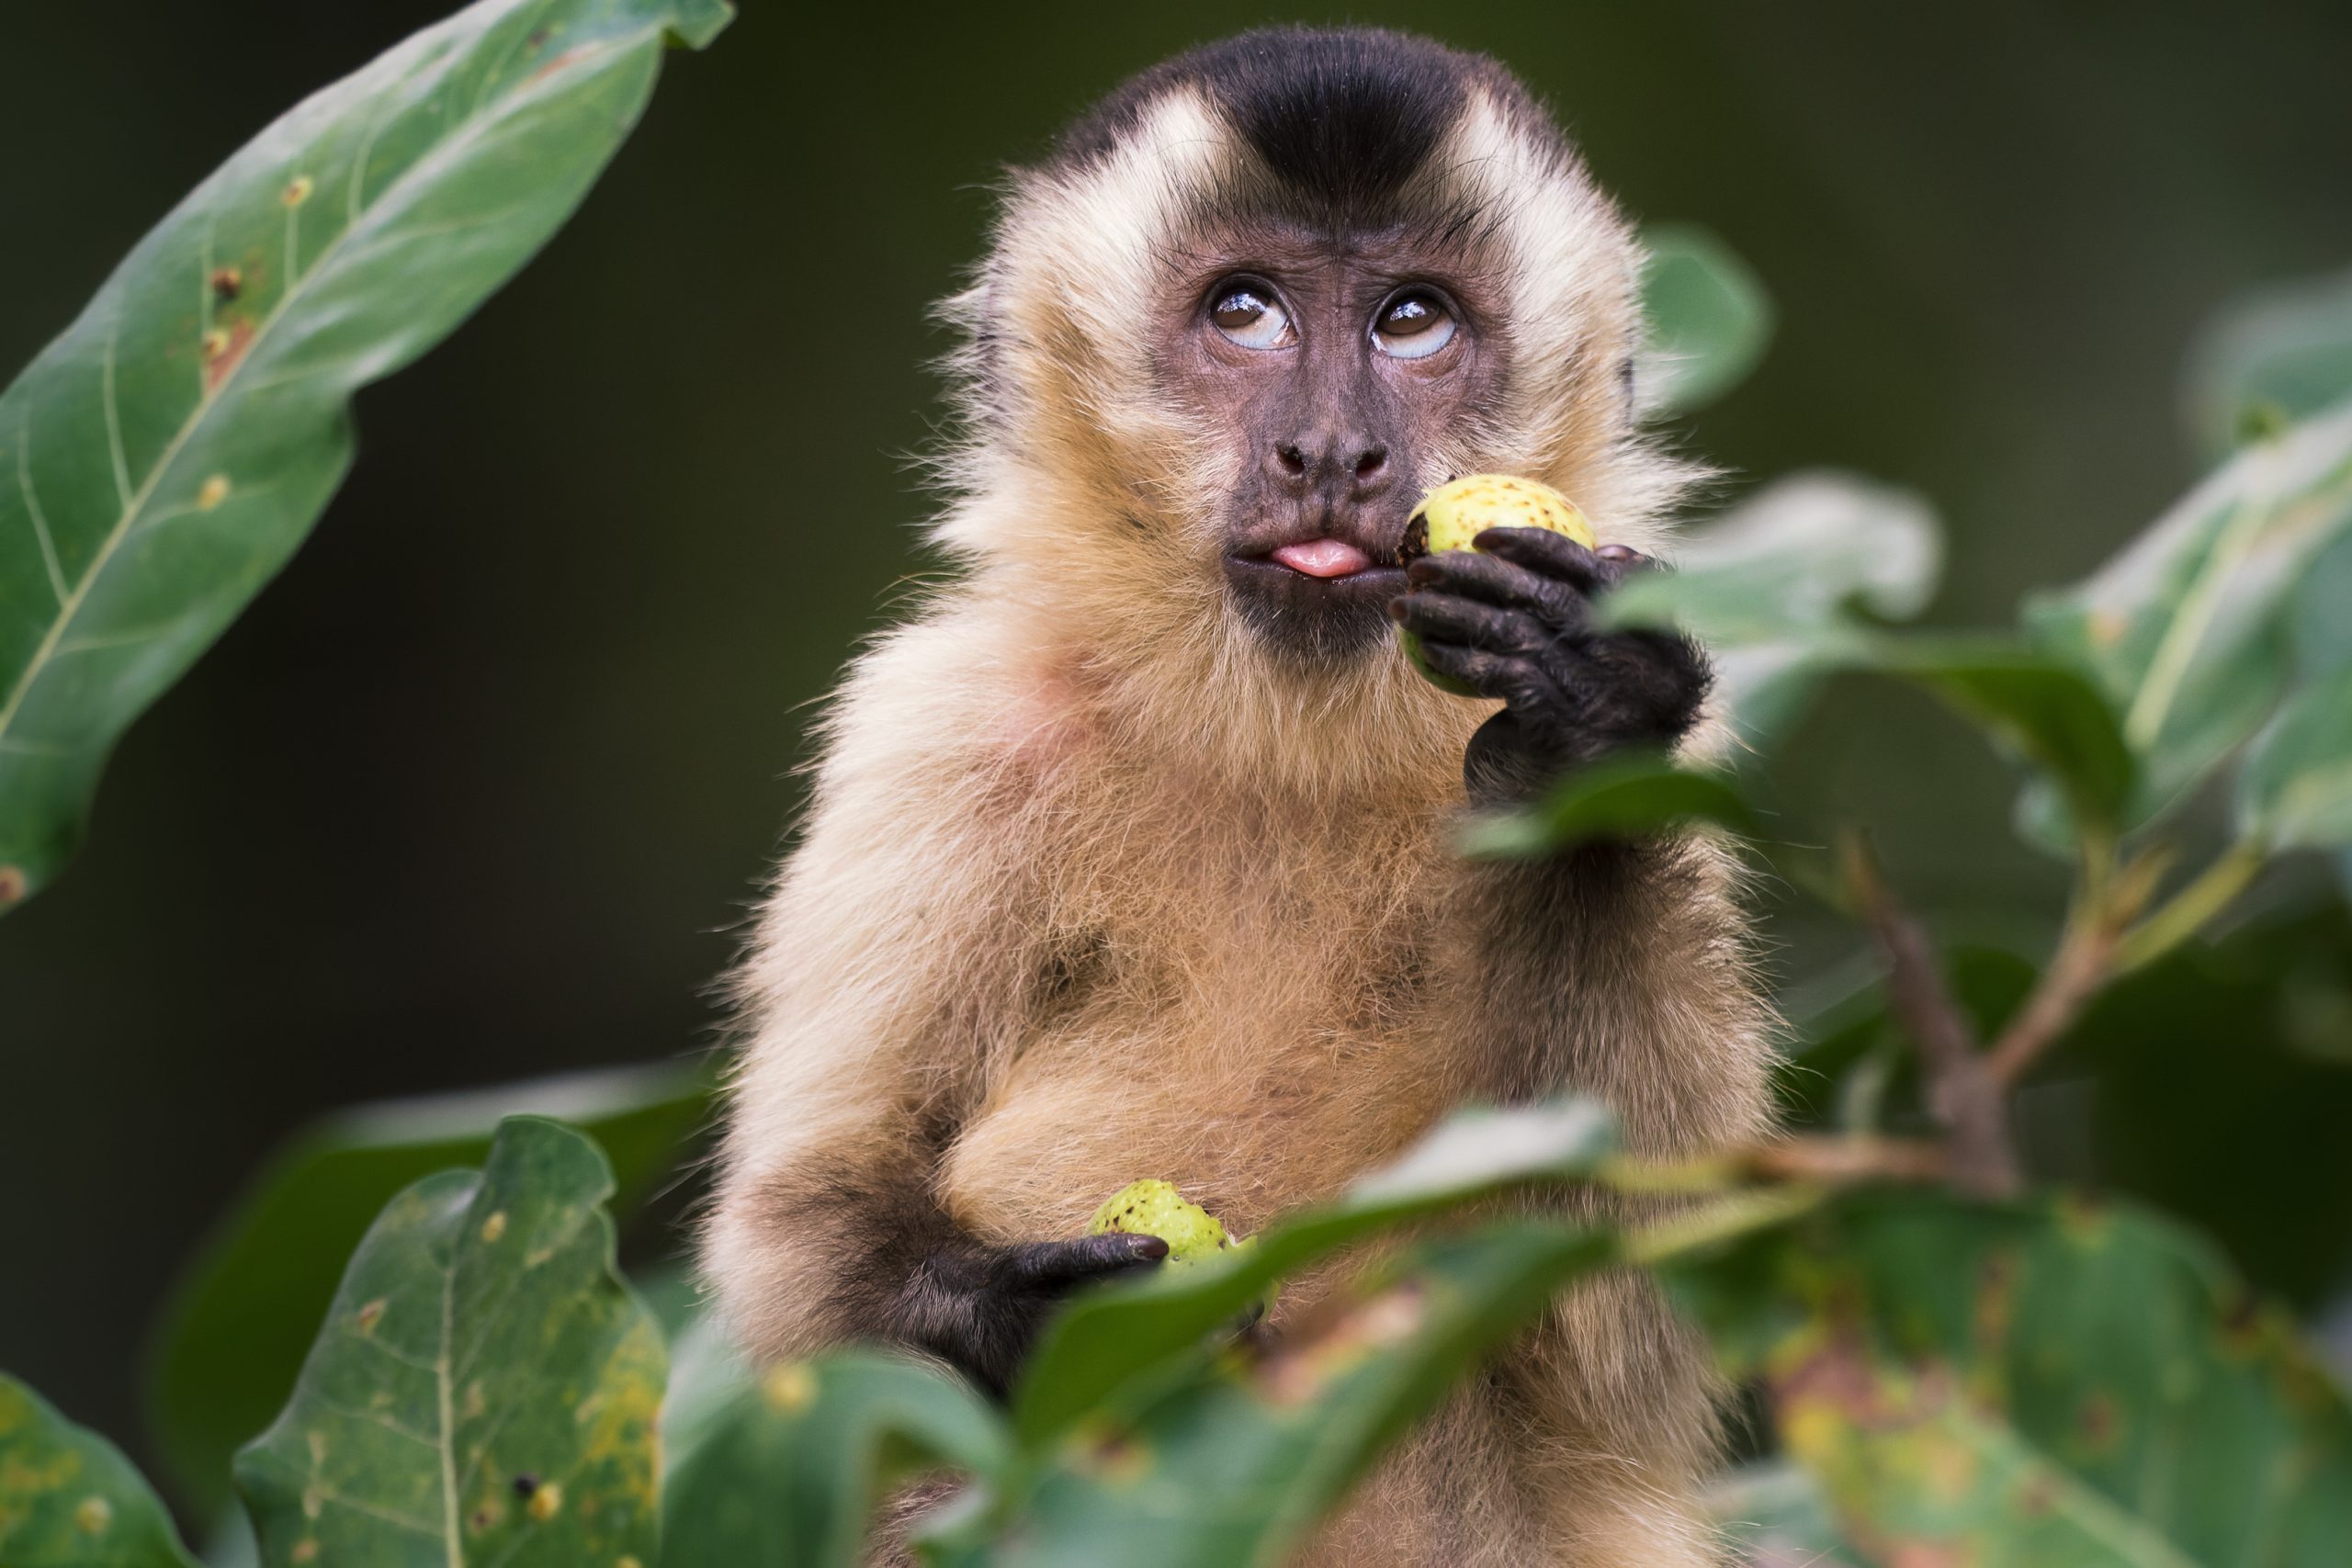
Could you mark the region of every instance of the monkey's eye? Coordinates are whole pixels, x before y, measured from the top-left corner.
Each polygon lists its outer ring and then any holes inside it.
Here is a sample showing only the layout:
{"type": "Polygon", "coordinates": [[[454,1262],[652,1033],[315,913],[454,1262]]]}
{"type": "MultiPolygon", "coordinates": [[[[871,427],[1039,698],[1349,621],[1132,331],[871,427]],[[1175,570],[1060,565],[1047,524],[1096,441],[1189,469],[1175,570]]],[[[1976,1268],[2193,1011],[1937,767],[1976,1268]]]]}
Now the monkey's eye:
{"type": "Polygon", "coordinates": [[[1235,344],[1252,349],[1269,349],[1282,346],[1291,336],[1290,321],[1285,310],[1268,288],[1251,282],[1235,282],[1223,286],[1213,299],[1209,309],[1210,319],[1221,333],[1235,344]]]}
{"type": "Polygon", "coordinates": [[[1416,359],[1434,355],[1454,338],[1457,320],[1447,305],[1434,294],[1418,290],[1398,295],[1380,309],[1373,326],[1373,342],[1381,351],[1395,358],[1416,359]]]}

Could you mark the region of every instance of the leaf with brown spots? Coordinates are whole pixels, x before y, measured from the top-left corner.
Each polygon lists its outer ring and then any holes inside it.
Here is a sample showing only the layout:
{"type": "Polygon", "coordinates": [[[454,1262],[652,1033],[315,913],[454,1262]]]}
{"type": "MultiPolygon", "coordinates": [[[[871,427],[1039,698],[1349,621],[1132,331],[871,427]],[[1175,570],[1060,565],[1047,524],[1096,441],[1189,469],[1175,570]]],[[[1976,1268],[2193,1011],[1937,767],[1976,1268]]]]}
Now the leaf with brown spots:
{"type": "Polygon", "coordinates": [[[666,1353],[651,1316],[615,1274],[610,1168],[588,1138],[553,1121],[518,1116],[503,1122],[483,1171],[447,1170],[414,1184],[392,1201],[355,1253],[288,1404],[275,1424],[239,1454],[235,1472],[269,1566],[315,1562],[348,1568],[461,1568],[473,1563],[542,1568],[655,1558],[656,1419],[666,1376],[666,1353]]]}
{"type": "Polygon", "coordinates": [[[706,44],[729,19],[728,0],[481,0],[301,103],[232,157],[138,244],[77,319],[0,396],[0,909],[39,891],[73,851],[107,754],[127,726],[187,669],[299,547],[353,460],[352,395],[426,353],[526,263],[575,209],[646,105],[668,39],[706,44]]]}
{"type": "Polygon", "coordinates": [[[163,1504],[128,1460],[104,1438],[70,1422],[22,1383],[0,1373],[0,1563],[24,1568],[195,1568],[194,1559],[181,1547],[163,1504]]]}
{"type": "Polygon", "coordinates": [[[2069,1201],[1977,1207],[1939,1193],[1857,1193],[1792,1229],[1750,1238],[1711,1260],[1669,1270],[1707,1324],[1730,1370],[1763,1383],[1785,1451],[1809,1470],[1850,1540],[1873,1562],[2076,1565],[2086,1568],[2334,1568],[2352,1537],[2352,1409],[2281,1314],[2253,1301],[2211,1249],[2147,1213],[2069,1201]]]}
{"type": "Polygon", "coordinates": [[[216,1219],[211,1238],[175,1280],[150,1345],[145,1410],[162,1475],[199,1517],[209,1517],[229,1500],[229,1469],[235,1449],[270,1421],[290,1394],[316,1325],[338,1286],[344,1264],[385,1204],[413,1182],[437,1170],[482,1164],[500,1123],[511,1114],[553,1115],[592,1136],[615,1167],[622,1217],[675,1169],[695,1128],[707,1118],[711,1083],[697,1066],[666,1065],[568,1074],[471,1090],[349,1106],[300,1129],[255,1172],[236,1207],[216,1219]]]}

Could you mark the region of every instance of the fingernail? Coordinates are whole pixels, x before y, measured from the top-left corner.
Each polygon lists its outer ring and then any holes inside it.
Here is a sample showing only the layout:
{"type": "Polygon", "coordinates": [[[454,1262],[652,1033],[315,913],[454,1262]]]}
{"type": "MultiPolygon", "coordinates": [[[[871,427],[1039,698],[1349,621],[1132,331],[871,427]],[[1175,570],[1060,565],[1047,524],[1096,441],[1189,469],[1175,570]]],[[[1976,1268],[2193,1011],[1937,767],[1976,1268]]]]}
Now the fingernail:
{"type": "Polygon", "coordinates": [[[1600,558],[1614,561],[1628,561],[1641,559],[1641,553],[1631,547],[1616,543],[1610,543],[1600,547],[1594,553],[1600,558]]]}

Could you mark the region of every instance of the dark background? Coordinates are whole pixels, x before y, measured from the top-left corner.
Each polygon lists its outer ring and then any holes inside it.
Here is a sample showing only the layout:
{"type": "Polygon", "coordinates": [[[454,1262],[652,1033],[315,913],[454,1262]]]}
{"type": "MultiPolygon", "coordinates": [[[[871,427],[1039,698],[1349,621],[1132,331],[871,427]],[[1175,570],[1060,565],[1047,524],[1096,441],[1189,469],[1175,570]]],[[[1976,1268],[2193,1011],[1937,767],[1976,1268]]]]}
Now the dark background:
{"type": "MultiPolygon", "coordinates": [[[[758,1],[707,56],[674,56],[647,122],[569,231],[446,348],[361,400],[361,461],[310,546],[192,675],[132,731],[107,774],[87,850],[56,886],[0,924],[0,1363],[136,1450],[136,1356],[157,1293],[267,1147],[307,1116],[349,1100],[707,1049],[718,1020],[707,992],[792,808],[808,704],[912,570],[924,501],[905,464],[937,412],[923,362],[945,345],[923,314],[979,244],[991,175],[1119,77],[1184,44],[1276,15],[1257,6],[781,8],[758,1]]],[[[1945,509],[1954,558],[1939,619],[2000,619],[2027,585],[2079,575],[2194,477],[2177,391],[2180,352],[2209,308],[2246,287],[2352,262],[2352,7],[1978,5],[1955,19],[1868,5],[1356,6],[1354,17],[1421,28],[1505,57],[1554,102],[1637,216],[1711,223],[1755,265],[1780,303],[1781,336],[1758,376],[1689,431],[1737,482],[1826,461],[1919,488],[1945,509]]],[[[0,372],[30,357],[170,203],[278,111],[440,13],[443,0],[124,0],[0,4],[0,372]]],[[[1840,686],[1786,780],[1792,826],[1836,808],[1873,818],[1894,876],[1951,928],[2056,888],[2003,830],[2010,792],[1977,740],[1908,701],[1840,686]]]]}

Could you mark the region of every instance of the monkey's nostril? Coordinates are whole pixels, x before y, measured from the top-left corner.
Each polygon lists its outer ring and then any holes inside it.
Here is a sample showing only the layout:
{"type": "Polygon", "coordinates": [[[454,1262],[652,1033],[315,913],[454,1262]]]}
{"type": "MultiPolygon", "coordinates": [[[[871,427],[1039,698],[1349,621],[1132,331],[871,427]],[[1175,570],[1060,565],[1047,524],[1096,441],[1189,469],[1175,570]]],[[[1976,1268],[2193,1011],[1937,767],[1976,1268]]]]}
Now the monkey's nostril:
{"type": "Polygon", "coordinates": [[[1294,476],[1304,475],[1307,466],[1305,455],[1301,448],[1295,445],[1278,444],[1275,448],[1277,460],[1284,471],[1294,476]]]}
{"type": "Polygon", "coordinates": [[[1385,447],[1374,447],[1364,453],[1355,464],[1354,472],[1358,481],[1368,481],[1381,473],[1385,466],[1387,456],[1385,447]]]}

